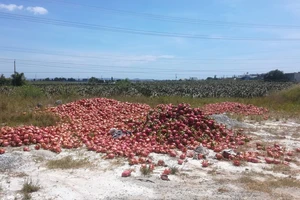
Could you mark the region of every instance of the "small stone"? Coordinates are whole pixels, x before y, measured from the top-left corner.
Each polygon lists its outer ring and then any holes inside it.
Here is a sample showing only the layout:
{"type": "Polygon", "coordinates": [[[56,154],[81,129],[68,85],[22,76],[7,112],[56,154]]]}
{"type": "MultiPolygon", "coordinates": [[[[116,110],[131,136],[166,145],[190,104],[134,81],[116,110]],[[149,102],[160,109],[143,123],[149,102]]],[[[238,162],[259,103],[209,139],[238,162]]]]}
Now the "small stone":
{"type": "Polygon", "coordinates": [[[57,100],[56,102],[55,100],[55,105],[61,105],[62,104],[62,100],[57,100]]]}
{"type": "Polygon", "coordinates": [[[169,180],[168,175],[163,174],[162,176],[161,174],[161,179],[166,181],[170,181],[170,178],[169,180]]]}
{"type": "Polygon", "coordinates": [[[38,104],[36,105],[38,108],[42,108],[44,106],[40,103],[36,103],[38,104]]]}

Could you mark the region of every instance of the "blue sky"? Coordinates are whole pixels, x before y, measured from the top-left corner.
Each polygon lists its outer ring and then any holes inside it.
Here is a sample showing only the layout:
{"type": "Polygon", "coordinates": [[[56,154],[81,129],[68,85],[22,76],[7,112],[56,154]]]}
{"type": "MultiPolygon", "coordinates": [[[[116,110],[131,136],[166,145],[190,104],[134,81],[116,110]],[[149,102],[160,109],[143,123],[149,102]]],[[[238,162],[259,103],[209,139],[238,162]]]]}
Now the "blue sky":
{"type": "Polygon", "coordinates": [[[115,0],[111,1],[95,0],[0,0],[0,73],[10,77],[13,71],[13,59],[16,59],[18,72],[24,72],[27,78],[65,77],[83,78],[98,77],[174,79],[194,77],[205,78],[209,76],[226,77],[248,73],[263,73],[275,69],[291,72],[300,71],[298,66],[300,61],[300,2],[293,0],[200,0],[153,0],[149,1],[131,0],[115,0]],[[70,22],[90,24],[128,29],[133,29],[163,33],[177,33],[172,37],[166,37],[127,33],[117,31],[112,32],[101,29],[93,30],[80,27],[74,28],[41,23],[24,20],[25,16],[48,20],[52,19],[70,22]],[[205,39],[181,37],[177,34],[198,35],[203,35],[205,39]],[[181,18],[178,22],[164,20],[167,16],[181,18]],[[226,38],[251,38],[255,40],[223,40],[226,38]],[[247,25],[235,26],[226,22],[242,23],[247,25]],[[133,15],[116,11],[112,10],[121,10],[133,12],[133,15]],[[11,16],[19,16],[18,20],[12,20],[11,16]],[[267,25],[283,25],[281,26],[265,26],[267,25]],[[142,13],[150,14],[145,17],[142,13]],[[197,19],[199,23],[192,23],[197,19]],[[292,41],[288,39],[299,39],[292,41]]]}

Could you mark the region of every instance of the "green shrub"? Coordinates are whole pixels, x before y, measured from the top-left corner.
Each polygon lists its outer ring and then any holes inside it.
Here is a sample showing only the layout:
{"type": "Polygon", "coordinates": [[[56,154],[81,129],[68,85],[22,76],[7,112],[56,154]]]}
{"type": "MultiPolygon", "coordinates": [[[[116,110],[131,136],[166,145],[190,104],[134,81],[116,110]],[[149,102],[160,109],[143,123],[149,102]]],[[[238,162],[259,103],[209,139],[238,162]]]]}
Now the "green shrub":
{"type": "Polygon", "coordinates": [[[17,88],[15,95],[17,96],[21,96],[23,98],[34,98],[32,99],[40,98],[44,96],[44,94],[40,88],[33,86],[28,85],[24,86],[17,88]]]}

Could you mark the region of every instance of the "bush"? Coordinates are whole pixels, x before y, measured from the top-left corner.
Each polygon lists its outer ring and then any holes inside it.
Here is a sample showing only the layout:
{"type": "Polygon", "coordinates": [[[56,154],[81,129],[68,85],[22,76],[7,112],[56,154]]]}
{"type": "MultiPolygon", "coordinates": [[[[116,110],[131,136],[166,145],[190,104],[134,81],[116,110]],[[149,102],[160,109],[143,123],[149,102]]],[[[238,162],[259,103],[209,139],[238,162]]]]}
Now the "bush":
{"type": "Polygon", "coordinates": [[[278,82],[283,81],[287,81],[287,79],[284,74],[283,71],[281,71],[277,69],[275,70],[273,70],[264,75],[264,81],[276,81],[278,82]]]}
{"type": "Polygon", "coordinates": [[[44,96],[44,94],[40,88],[34,86],[26,85],[27,86],[23,86],[17,89],[16,94],[18,96],[20,96],[24,98],[32,98],[36,99],[44,96]]]}
{"type": "Polygon", "coordinates": [[[0,77],[0,86],[6,86],[11,85],[11,79],[7,78],[4,78],[6,77],[2,74],[0,77]]]}
{"type": "Polygon", "coordinates": [[[26,82],[25,78],[24,73],[19,73],[17,72],[11,75],[12,79],[12,85],[15,86],[21,86],[26,84],[26,82]]]}

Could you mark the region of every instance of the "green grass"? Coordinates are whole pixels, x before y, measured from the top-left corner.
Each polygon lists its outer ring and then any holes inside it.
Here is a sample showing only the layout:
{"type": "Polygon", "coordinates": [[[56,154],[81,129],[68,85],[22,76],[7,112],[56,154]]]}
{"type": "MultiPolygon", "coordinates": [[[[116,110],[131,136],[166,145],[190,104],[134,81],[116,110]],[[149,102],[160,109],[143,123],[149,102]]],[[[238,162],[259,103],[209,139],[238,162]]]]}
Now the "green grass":
{"type": "Polygon", "coordinates": [[[89,166],[92,164],[86,159],[73,160],[71,156],[66,156],[66,157],[56,160],[51,160],[46,163],[48,164],[46,164],[49,169],[75,169],[84,167],[89,166]]]}
{"type": "Polygon", "coordinates": [[[32,86],[25,86],[17,88],[13,93],[5,94],[0,92],[0,126],[12,126],[31,125],[43,127],[48,126],[54,125],[61,120],[59,117],[47,112],[37,112],[36,108],[37,108],[38,103],[43,105],[39,111],[43,111],[46,107],[51,106],[55,106],[55,101],[59,99],[63,102],[70,102],[79,99],[79,97],[75,95],[62,98],[62,96],[54,96],[48,97],[42,93],[39,89],[35,88],[32,86]]]}
{"type": "Polygon", "coordinates": [[[146,167],[141,167],[140,170],[141,174],[145,176],[150,175],[153,171],[148,164],[147,166],[146,164],[146,167]]]}
{"type": "Polygon", "coordinates": [[[180,97],[156,97],[152,98],[146,97],[126,97],[114,96],[113,98],[118,100],[123,101],[138,103],[144,103],[154,107],[159,104],[167,104],[171,103],[174,104],[178,104],[183,102],[188,103],[193,107],[201,107],[207,104],[214,103],[218,103],[227,101],[230,102],[238,102],[246,104],[252,104],[259,107],[264,107],[270,109],[270,114],[274,116],[274,118],[277,116],[289,118],[300,117],[300,84],[298,84],[289,89],[279,92],[270,94],[270,95],[265,97],[245,98],[202,98],[180,97]]]}
{"type": "Polygon", "coordinates": [[[54,125],[61,120],[60,119],[60,118],[50,113],[40,113],[28,112],[24,112],[22,113],[17,113],[5,115],[6,114],[0,114],[0,124],[8,126],[28,125],[32,125],[42,127],[54,125]]]}
{"type": "MultiPolygon", "coordinates": [[[[12,126],[26,125],[45,126],[55,125],[59,120],[59,118],[48,113],[42,113],[36,114],[34,111],[38,103],[42,103],[44,109],[47,105],[54,106],[56,100],[60,99],[64,103],[66,103],[83,98],[72,92],[66,90],[66,93],[59,96],[50,96],[43,93],[39,88],[30,85],[17,88],[11,93],[0,93],[0,127],[5,125],[12,126]]],[[[256,105],[256,106],[268,108],[274,119],[287,118],[300,118],[300,84],[298,84],[289,89],[279,92],[271,94],[267,97],[247,98],[199,98],[171,96],[167,97],[157,97],[133,96],[112,96],[111,98],[125,102],[144,103],[154,107],[159,104],[178,104],[183,102],[188,103],[193,107],[201,107],[206,104],[212,103],[225,102],[223,101],[237,102],[256,105]]],[[[253,116],[253,120],[259,120],[257,117],[253,116]]],[[[87,98],[91,98],[96,96],[85,97],[87,98]]]]}
{"type": "Polygon", "coordinates": [[[178,173],[179,171],[179,170],[177,166],[172,166],[171,168],[170,166],[171,173],[170,174],[174,175],[178,173]]]}

